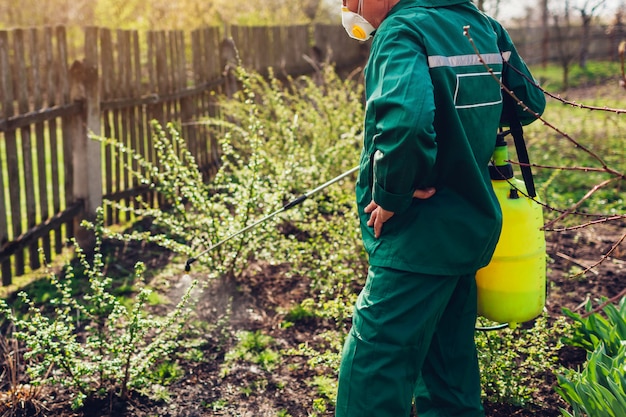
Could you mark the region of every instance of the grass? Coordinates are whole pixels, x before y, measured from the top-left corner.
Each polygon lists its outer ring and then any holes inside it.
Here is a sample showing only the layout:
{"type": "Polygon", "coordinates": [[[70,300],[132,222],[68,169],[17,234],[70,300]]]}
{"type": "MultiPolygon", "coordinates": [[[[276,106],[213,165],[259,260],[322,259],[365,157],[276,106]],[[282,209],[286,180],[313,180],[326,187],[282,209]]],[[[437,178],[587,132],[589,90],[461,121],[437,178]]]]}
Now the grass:
{"type": "MultiPolygon", "coordinates": [[[[569,80],[569,88],[575,88],[594,86],[598,86],[615,79],[620,73],[620,63],[609,61],[589,61],[583,69],[577,64],[570,65],[569,80]]],[[[563,70],[561,66],[553,63],[546,66],[535,66],[531,68],[533,75],[540,83],[546,89],[554,92],[558,91],[563,92],[563,70]]]]}

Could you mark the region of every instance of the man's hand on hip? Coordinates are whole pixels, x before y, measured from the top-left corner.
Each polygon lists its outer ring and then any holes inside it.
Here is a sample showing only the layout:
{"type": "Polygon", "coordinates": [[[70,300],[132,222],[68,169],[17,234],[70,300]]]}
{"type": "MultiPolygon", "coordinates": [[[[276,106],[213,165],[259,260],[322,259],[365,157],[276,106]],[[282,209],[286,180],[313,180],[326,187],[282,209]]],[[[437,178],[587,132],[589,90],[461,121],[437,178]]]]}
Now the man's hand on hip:
{"type": "MultiPolygon", "coordinates": [[[[373,199],[365,208],[365,213],[371,214],[367,224],[368,226],[374,228],[375,237],[378,238],[382,231],[383,224],[391,218],[394,214],[394,212],[386,210],[379,206],[373,199]]],[[[427,199],[433,196],[436,192],[435,188],[430,188],[414,190],[413,197],[419,199],[427,199]]]]}

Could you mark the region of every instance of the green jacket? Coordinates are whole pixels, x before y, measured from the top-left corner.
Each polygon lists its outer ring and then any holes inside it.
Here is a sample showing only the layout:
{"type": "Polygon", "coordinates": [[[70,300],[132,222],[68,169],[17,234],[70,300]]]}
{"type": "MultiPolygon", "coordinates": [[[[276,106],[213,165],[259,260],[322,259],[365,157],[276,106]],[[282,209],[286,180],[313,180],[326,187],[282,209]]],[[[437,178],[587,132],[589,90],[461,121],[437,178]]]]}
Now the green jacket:
{"type": "MultiPolygon", "coordinates": [[[[526,105],[541,115],[545,106],[544,95],[526,79],[502,64],[503,58],[531,79],[531,75],[506,32],[499,23],[482,13],[468,0],[401,0],[391,11],[375,33],[365,74],[366,104],[364,142],[356,191],[363,238],[370,264],[435,275],[451,275],[471,273],[488,264],[500,234],[502,215],[489,178],[488,165],[493,152],[502,109],[502,94],[499,84],[480,62],[470,42],[464,34],[464,27],[469,25],[469,33],[484,61],[526,105]],[[373,198],[382,208],[396,212],[384,225],[381,236],[376,240],[372,228],[366,225],[369,216],[363,209],[373,198]],[[428,200],[413,199],[412,194],[416,188],[436,187],[436,194],[428,200]]],[[[523,124],[533,121],[534,117],[520,108],[518,112],[523,124]]]]}

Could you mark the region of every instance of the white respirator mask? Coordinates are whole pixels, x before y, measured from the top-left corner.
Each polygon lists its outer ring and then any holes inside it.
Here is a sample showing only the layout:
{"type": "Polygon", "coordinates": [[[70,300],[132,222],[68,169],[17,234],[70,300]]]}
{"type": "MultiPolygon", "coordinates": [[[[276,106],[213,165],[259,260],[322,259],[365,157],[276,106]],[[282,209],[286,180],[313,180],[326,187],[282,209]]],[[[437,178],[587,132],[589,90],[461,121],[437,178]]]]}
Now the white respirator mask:
{"type": "Polygon", "coordinates": [[[368,40],[375,29],[361,14],[363,0],[359,0],[358,13],[355,13],[349,10],[346,6],[342,6],[342,24],[349,36],[354,39],[362,41],[368,40]]]}

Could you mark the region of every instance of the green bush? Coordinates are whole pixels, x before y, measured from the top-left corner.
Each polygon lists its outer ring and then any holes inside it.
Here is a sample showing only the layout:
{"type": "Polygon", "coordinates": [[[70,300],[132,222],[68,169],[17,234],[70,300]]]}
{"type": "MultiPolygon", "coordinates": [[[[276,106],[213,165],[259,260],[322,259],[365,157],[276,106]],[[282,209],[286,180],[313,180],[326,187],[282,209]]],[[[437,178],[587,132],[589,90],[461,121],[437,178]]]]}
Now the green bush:
{"type": "Polygon", "coordinates": [[[519,327],[515,329],[507,329],[497,332],[483,332],[477,333],[476,338],[481,376],[481,382],[484,397],[490,401],[498,403],[505,403],[524,406],[533,403],[533,396],[539,388],[547,383],[545,378],[548,373],[552,373],[554,368],[558,367],[558,352],[562,345],[560,338],[566,332],[569,327],[562,317],[551,321],[546,314],[536,319],[532,327],[519,327]]]}
{"type": "MultiPolygon", "coordinates": [[[[170,123],[164,128],[155,122],[152,126],[158,163],[152,163],[114,139],[100,138],[123,152],[131,154],[139,169],[127,167],[140,183],[148,185],[168,202],[168,210],[153,209],[147,203],[138,209],[115,206],[120,209],[131,210],[138,216],[152,218],[154,226],[152,230],[127,234],[108,232],[107,236],[125,241],[132,240],[154,242],[177,253],[190,257],[245,228],[276,211],[289,202],[353,167],[358,163],[362,106],[360,102],[362,90],[351,81],[340,79],[331,66],[321,72],[316,82],[310,76],[280,81],[270,75],[269,79],[239,70],[242,89],[233,99],[220,99],[220,115],[201,121],[217,139],[221,147],[221,165],[215,177],[205,182],[177,127],[170,123]]],[[[345,184],[353,184],[350,178],[325,190],[325,197],[317,196],[306,200],[283,221],[280,216],[269,218],[257,226],[203,255],[198,261],[211,278],[230,275],[239,276],[252,259],[265,259],[270,263],[293,262],[300,265],[299,256],[305,251],[311,251],[311,242],[329,246],[325,239],[341,236],[339,228],[345,231],[345,218],[354,219],[352,189],[345,184]],[[304,244],[301,236],[311,238],[304,244]]],[[[355,219],[345,240],[352,246],[358,242],[358,227],[355,219]]],[[[328,262],[320,256],[317,261],[328,262]]]]}
{"type": "MultiPolygon", "coordinates": [[[[615,356],[623,345],[626,338],[626,297],[623,297],[617,306],[611,303],[606,304],[602,309],[604,315],[596,313],[590,314],[593,309],[593,305],[591,301],[586,302],[585,308],[588,315],[580,315],[575,313],[568,309],[564,309],[564,313],[574,321],[575,325],[572,335],[564,338],[564,342],[569,345],[583,348],[589,352],[593,352],[598,348],[600,344],[604,345],[604,349],[609,356],[615,356]]],[[[606,299],[602,299],[601,302],[606,302],[606,299]]]]}
{"type": "Polygon", "coordinates": [[[144,390],[153,384],[151,367],[165,362],[179,345],[178,337],[188,316],[191,286],[177,306],[165,317],[153,317],[145,308],[151,290],[141,285],[144,269],[140,262],[135,267],[135,280],[140,287],[133,306],[128,309],[111,292],[111,279],[104,274],[105,267],[102,257],[102,210],[99,210],[98,222],[92,226],[97,239],[92,260],[77,245],[77,253],[81,269],[68,264],[64,277],[50,276],[50,282],[57,290],[48,302],[54,308],[49,314],[22,292],[18,295],[29,310],[24,314],[14,311],[4,300],[0,300],[1,313],[15,325],[13,336],[25,345],[24,361],[31,385],[50,385],[67,387],[73,399],[72,408],[80,408],[86,399],[93,399],[113,395],[127,400],[131,391],[144,390]],[[81,298],[74,295],[70,284],[77,280],[88,280],[89,284],[81,298]],[[81,270],[84,275],[78,277],[77,270],[81,270]]]}

